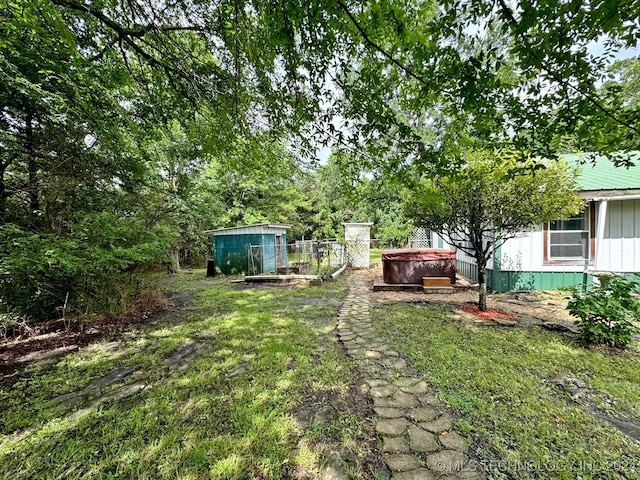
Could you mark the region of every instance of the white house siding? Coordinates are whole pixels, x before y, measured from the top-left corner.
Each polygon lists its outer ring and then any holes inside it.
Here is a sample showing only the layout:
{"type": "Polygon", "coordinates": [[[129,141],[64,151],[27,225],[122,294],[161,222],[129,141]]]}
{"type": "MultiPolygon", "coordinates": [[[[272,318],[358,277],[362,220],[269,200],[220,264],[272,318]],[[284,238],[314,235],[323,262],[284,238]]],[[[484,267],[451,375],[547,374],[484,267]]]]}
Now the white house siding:
{"type": "Polygon", "coordinates": [[[640,272],[640,200],[624,200],[622,201],[609,201],[603,241],[601,248],[597,250],[600,257],[598,261],[598,270],[618,272],[640,272]]]}
{"type": "MultiPolygon", "coordinates": [[[[604,237],[600,249],[596,244],[598,271],[627,272],[640,272],[640,200],[609,200],[605,224],[604,237]]],[[[584,264],[572,265],[544,264],[544,232],[541,225],[520,237],[508,240],[501,249],[500,271],[543,272],[582,272],[586,269],[584,264]]],[[[593,270],[594,265],[588,265],[588,271],[593,270]]],[[[596,203],[596,224],[598,211],[596,203]]]]}

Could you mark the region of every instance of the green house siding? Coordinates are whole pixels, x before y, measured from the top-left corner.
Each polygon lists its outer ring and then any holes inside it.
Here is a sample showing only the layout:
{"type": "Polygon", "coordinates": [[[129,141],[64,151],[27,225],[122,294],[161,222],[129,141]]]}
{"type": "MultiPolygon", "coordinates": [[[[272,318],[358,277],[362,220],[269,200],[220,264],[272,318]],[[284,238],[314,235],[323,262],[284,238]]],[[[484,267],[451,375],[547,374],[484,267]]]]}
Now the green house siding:
{"type": "Polygon", "coordinates": [[[497,292],[504,292],[514,290],[550,290],[570,287],[571,286],[582,285],[591,286],[593,283],[593,275],[579,272],[542,272],[494,271],[490,276],[488,286],[497,292]]]}
{"type": "MultiPolygon", "coordinates": [[[[500,293],[513,290],[550,290],[569,287],[576,285],[583,285],[591,286],[593,282],[593,275],[578,272],[504,271],[495,268],[493,269],[487,269],[487,286],[494,291],[500,293]]],[[[476,282],[478,281],[476,264],[459,260],[457,262],[457,269],[458,273],[476,282]]],[[[494,262],[494,267],[499,265],[494,262]]]]}
{"type": "Polygon", "coordinates": [[[456,267],[457,273],[475,282],[478,282],[477,268],[474,263],[467,262],[460,260],[456,260],[456,267]]]}

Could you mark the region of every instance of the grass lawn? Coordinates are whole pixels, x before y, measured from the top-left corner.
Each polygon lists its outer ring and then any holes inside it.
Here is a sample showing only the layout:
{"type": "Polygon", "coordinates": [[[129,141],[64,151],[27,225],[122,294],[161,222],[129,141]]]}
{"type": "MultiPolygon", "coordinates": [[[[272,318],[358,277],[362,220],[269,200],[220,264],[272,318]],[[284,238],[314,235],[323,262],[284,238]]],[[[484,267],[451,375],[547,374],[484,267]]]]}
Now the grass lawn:
{"type": "Polygon", "coordinates": [[[381,257],[382,249],[370,249],[370,264],[374,264],[381,265],[381,257]]]}
{"type": "Polygon", "coordinates": [[[640,420],[640,350],[636,342],[632,350],[623,353],[583,348],[566,337],[532,328],[477,327],[455,318],[452,312],[442,307],[394,304],[373,309],[372,318],[380,334],[390,340],[414,365],[439,392],[441,399],[459,414],[458,427],[474,437],[479,458],[488,466],[492,478],[640,478],[640,445],[602,421],[596,420],[589,411],[627,419],[640,420]],[[588,385],[586,396],[577,400],[549,380],[559,374],[582,380],[588,385]]]}
{"type": "Polygon", "coordinates": [[[0,390],[0,478],[15,479],[98,478],[103,479],[134,478],[224,478],[316,478],[325,451],[344,444],[358,459],[350,464],[352,478],[373,478],[365,460],[371,452],[373,437],[364,413],[358,412],[355,370],[332,336],[336,316],[348,288],[343,278],[322,287],[296,288],[262,286],[253,288],[230,284],[228,279],[205,279],[204,271],[176,275],[166,282],[169,290],[185,292],[193,303],[180,311],[170,313],[157,322],[96,343],[47,364],[30,367],[14,386],[0,390]],[[54,401],[55,397],[84,388],[95,378],[123,365],[137,369],[131,377],[147,385],[142,392],[128,398],[108,400],[86,411],[84,415],[73,414],[79,407],[54,401]],[[326,405],[330,403],[344,407],[332,409],[330,418],[302,430],[296,417],[301,405],[326,405]],[[195,357],[183,370],[168,367],[165,359],[200,337],[195,357]],[[240,366],[238,376],[228,375],[240,366]]]}

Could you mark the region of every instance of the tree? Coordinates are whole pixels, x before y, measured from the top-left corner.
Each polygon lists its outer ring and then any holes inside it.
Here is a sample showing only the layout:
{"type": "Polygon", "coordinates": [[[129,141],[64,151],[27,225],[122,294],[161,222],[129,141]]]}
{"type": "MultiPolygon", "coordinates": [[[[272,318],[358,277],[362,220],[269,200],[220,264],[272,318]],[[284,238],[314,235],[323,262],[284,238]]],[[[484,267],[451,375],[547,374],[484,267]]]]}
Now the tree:
{"type": "MultiPolygon", "coordinates": [[[[312,24],[316,17],[302,17],[296,26],[304,31],[316,28],[317,34],[311,43],[300,42],[300,57],[314,66],[320,65],[335,84],[335,96],[327,103],[326,117],[338,116],[342,127],[338,129],[319,121],[327,136],[343,149],[358,153],[359,161],[369,167],[371,163],[393,171],[411,167],[439,172],[454,170],[463,164],[467,138],[483,138],[491,149],[515,148],[524,162],[530,156],[553,158],[567,150],[578,149],[610,153],[620,148],[637,149],[640,145],[640,118],[634,110],[618,108],[621,92],[599,89],[612,55],[625,48],[635,48],[639,38],[637,2],[560,2],[556,0],[515,1],[453,0],[438,3],[412,0],[377,0],[364,2],[312,0],[310,10],[324,10],[323,27],[312,24]],[[592,53],[597,42],[604,47],[602,54],[592,53]],[[334,52],[332,62],[321,61],[328,52],[334,52]],[[558,137],[567,140],[559,145],[558,137]]],[[[322,78],[323,69],[314,68],[316,76],[322,78]]]]}
{"type": "Polygon", "coordinates": [[[486,311],[486,269],[488,261],[502,243],[541,223],[569,217],[580,210],[582,202],[576,194],[576,170],[561,160],[552,162],[545,166],[532,160],[523,165],[512,156],[504,155],[494,155],[486,151],[476,151],[468,156],[468,163],[455,175],[424,178],[410,191],[405,202],[406,213],[417,225],[438,233],[448,242],[470,255],[477,261],[479,289],[479,308],[486,311]]]}

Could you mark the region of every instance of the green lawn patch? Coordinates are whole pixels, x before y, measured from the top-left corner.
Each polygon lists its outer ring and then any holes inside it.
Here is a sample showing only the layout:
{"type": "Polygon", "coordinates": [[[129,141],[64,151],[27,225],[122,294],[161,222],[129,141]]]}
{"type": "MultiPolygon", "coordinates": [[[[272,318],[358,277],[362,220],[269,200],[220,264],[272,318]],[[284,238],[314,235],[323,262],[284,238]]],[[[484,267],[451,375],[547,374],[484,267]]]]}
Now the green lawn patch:
{"type": "Polygon", "coordinates": [[[585,349],[566,337],[532,328],[479,327],[460,321],[446,308],[395,304],[373,309],[372,318],[380,334],[395,343],[397,349],[406,356],[439,393],[442,400],[459,414],[458,427],[475,438],[478,455],[494,478],[640,478],[640,444],[590,414],[596,412],[640,422],[640,353],[637,344],[626,352],[601,349],[585,349]],[[583,398],[575,398],[552,382],[558,374],[586,382],[588,395],[583,398]]]}
{"type": "Polygon", "coordinates": [[[382,249],[370,249],[370,264],[376,264],[380,265],[381,263],[381,259],[382,249]]]}
{"type": "MultiPolygon", "coordinates": [[[[354,478],[371,476],[365,466],[371,443],[368,423],[350,411],[336,410],[332,419],[321,427],[300,428],[296,414],[302,403],[330,399],[353,401],[355,369],[333,338],[334,321],[348,287],[343,279],[319,287],[299,288],[233,285],[226,279],[205,279],[203,270],[170,278],[166,286],[194,299],[188,308],[163,316],[157,323],[130,330],[116,338],[105,339],[44,366],[31,366],[24,378],[10,388],[0,391],[0,478],[22,479],[89,478],[178,478],[185,479],[208,478],[314,478],[327,446],[333,442],[351,449],[358,458],[351,472],[354,478]],[[55,398],[87,387],[93,379],[111,371],[116,367],[133,367],[130,379],[147,385],[142,392],[127,398],[107,400],[78,415],[82,405],[72,406],[55,398]],[[168,368],[166,359],[195,343],[197,347],[191,361],[182,369],[168,368]]],[[[112,385],[105,392],[116,391],[122,385],[112,385]]]]}

